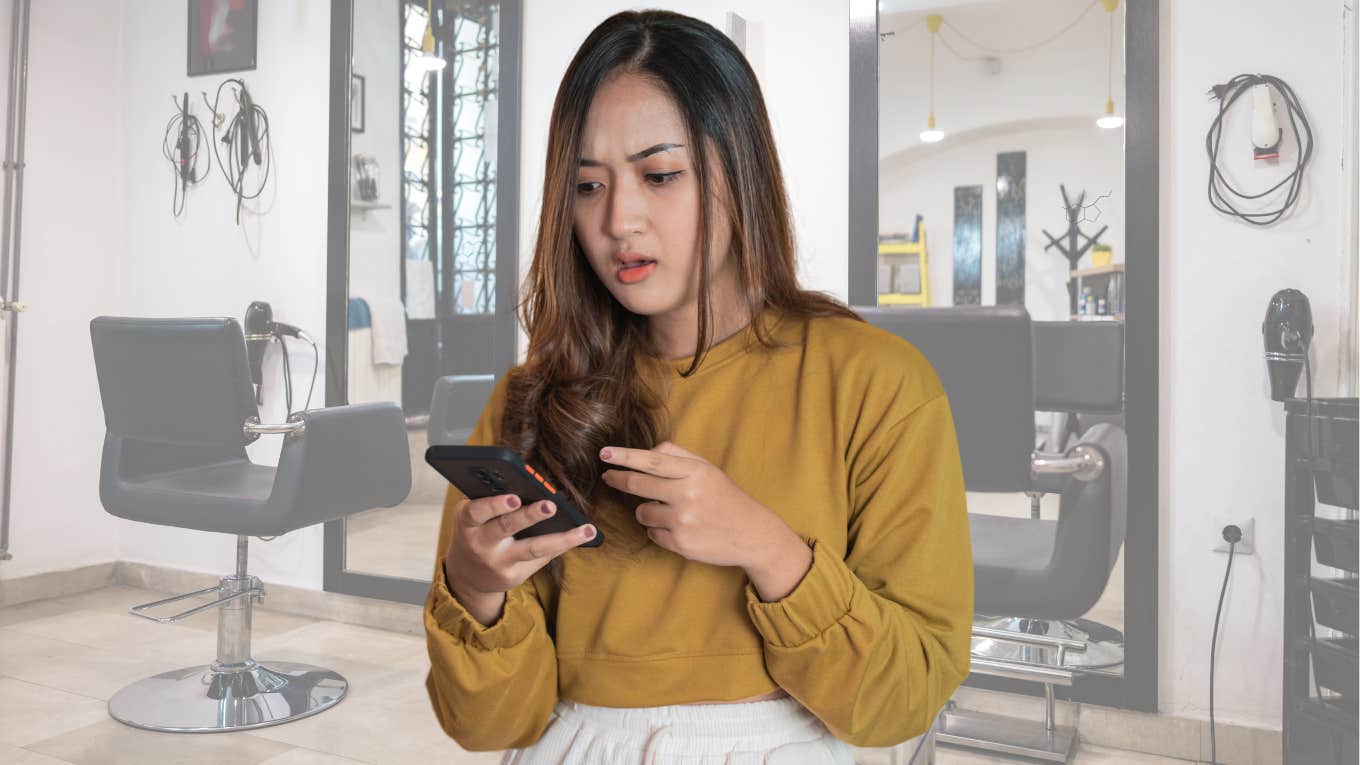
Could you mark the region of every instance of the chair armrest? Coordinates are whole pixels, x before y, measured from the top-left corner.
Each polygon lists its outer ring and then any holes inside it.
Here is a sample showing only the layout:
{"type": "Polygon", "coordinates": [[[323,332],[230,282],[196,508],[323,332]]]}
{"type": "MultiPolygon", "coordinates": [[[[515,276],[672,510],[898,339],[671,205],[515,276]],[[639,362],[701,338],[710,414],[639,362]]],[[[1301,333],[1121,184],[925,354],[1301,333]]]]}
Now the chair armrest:
{"type": "Polygon", "coordinates": [[[285,437],[269,504],[286,503],[275,516],[284,520],[286,526],[279,533],[335,519],[376,507],[391,507],[405,500],[411,489],[411,457],[403,413],[396,402],[370,402],[305,411],[296,415],[305,424],[302,433],[285,437]]]}
{"type": "Polygon", "coordinates": [[[1092,447],[1099,450],[1103,457],[1104,467],[1099,478],[1087,482],[1071,481],[1063,492],[1062,513],[1074,512],[1080,515],[1102,515],[1107,517],[1108,548],[1101,553],[1109,556],[1104,567],[1106,571],[1113,566],[1125,537],[1128,489],[1127,483],[1128,465],[1127,438],[1125,431],[1115,424],[1102,422],[1091,426],[1077,439],[1072,448],[1080,446],[1092,447]]]}

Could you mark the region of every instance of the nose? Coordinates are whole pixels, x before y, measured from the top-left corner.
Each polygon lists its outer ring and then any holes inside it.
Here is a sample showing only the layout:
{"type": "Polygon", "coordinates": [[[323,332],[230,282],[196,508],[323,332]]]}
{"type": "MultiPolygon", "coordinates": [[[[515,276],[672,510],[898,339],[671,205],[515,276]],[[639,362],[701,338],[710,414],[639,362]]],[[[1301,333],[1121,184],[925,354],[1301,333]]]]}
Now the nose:
{"type": "Polygon", "coordinates": [[[615,239],[625,239],[643,232],[647,218],[647,205],[641,189],[634,183],[623,182],[615,185],[610,192],[606,225],[608,233],[615,239]]]}

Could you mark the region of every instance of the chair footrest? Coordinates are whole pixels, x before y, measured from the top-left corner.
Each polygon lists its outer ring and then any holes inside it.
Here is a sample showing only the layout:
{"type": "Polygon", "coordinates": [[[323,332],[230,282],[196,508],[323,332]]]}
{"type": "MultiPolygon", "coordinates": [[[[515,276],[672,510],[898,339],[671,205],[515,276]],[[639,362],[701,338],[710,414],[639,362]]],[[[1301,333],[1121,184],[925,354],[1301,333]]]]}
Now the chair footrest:
{"type": "Polygon", "coordinates": [[[1075,731],[1071,726],[1055,725],[1052,732],[1048,731],[1044,722],[1026,720],[971,710],[945,710],[942,726],[936,734],[936,743],[1045,760],[1065,764],[1070,758],[1075,740],[1075,731]]]}
{"type": "Polygon", "coordinates": [[[1071,670],[1022,662],[1010,662],[1003,660],[982,658],[975,655],[970,657],[970,673],[1053,685],[1072,686],[1075,673],[1071,670]]]}
{"type": "Polygon", "coordinates": [[[254,596],[261,597],[265,594],[262,587],[256,586],[241,590],[219,598],[215,601],[200,605],[175,615],[163,617],[154,616],[144,612],[150,609],[176,601],[222,591],[222,585],[218,585],[191,592],[135,606],[128,610],[130,614],[161,623],[174,622],[210,608],[218,607],[237,598],[244,596],[254,596]]]}

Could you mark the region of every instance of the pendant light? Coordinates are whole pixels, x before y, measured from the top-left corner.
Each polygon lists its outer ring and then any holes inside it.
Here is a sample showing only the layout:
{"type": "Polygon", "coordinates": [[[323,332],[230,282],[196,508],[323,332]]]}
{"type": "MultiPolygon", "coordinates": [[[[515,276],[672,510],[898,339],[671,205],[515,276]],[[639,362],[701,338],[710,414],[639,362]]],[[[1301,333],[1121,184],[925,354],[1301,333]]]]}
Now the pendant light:
{"type": "Polygon", "coordinates": [[[921,141],[927,143],[938,142],[944,138],[944,132],[936,128],[934,108],[935,51],[935,39],[941,26],[942,16],[937,14],[927,15],[927,25],[930,35],[929,104],[929,113],[927,129],[921,132],[919,136],[921,141]]]}
{"type": "Polygon", "coordinates": [[[415,68],[427,71],[439,71],[445,67],[446,61],[436,53],[436,43],[433,31],[433,23],[432,0],[427,1],[427,24],[422,43],[422,54],[413,58],[411,62],[415,68]]]}
{"type": "Polygon", "coordinates": [[[1122,126],[1124,122],[1124,117],[1115,114],[1112,93],[1113,54],[1114,36],[1114,12],[1117,8],[1119,0],[1102,0],[1102,4],[1109,16],[1109,37],[1107,67],[1107,100],[1104,114],[1095,121],[1100,128],[1113,129],[1122,126]]]}

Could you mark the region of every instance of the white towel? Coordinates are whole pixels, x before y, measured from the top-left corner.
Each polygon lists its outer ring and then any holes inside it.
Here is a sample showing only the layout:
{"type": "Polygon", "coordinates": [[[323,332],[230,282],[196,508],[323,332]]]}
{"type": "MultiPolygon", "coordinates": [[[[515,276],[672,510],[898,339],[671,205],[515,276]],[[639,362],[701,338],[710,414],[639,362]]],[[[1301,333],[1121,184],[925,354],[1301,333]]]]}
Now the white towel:
{"type": "Polygon", "coordinates": [[[401,364],[408,351],[405,310],[401,300],[393,298],[375,298],[364,296],[370,308],[373,341],[372,346],[373,364],[401,364]]]}
{"type": "Polygon", "coordinates": [[[407,316],[412,319],[435,319],[434,262],[429,260],[405,259],[407,316]]]}

